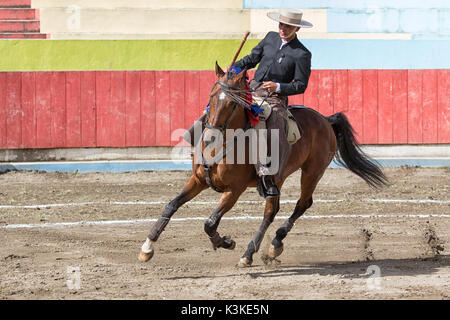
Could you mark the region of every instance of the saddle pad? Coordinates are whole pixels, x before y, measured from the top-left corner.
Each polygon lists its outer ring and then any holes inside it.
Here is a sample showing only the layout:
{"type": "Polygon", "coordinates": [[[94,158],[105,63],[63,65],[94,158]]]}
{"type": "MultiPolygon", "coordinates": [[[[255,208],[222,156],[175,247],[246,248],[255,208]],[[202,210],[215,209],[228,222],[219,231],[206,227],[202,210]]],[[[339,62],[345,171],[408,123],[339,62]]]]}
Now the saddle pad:
{"type": "Polygon", "coordinates": [[[289,143],[291,145],[296,143],[301,137],[300,130],[299,130],[297,122],[294,117],[288,109],[287,112],[288,116],[287,123],[288,130],[287,139],[289,143]]]}

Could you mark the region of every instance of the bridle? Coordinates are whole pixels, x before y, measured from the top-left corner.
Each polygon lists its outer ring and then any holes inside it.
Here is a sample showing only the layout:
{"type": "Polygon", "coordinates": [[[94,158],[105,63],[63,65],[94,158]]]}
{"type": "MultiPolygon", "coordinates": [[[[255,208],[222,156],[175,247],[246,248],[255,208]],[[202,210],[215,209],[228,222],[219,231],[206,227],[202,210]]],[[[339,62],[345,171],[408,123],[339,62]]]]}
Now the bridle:
{"type": "MultiPolygon", "coordinates": [[[[222,81],[217,80],[214,84],[211,90],[210,97],[210,103],[211,101],[211,94],[216,86],[220,85],[222,92],[229,98],[233,101],[233,108],[231,113],[225,121],[224,125],[218,126],[214,126],[209,123],[210,113],[210,108],[207,112],[206,122],[205,127],[208,129],[212,129],[219,130],[223,136],[235,111],[238,106],[242,107],[245,109],[251,109],[251,102],[246,101],[246,98],[242,97],[242,94],[248,94],[250,90],[245,90],[222,81]]],[[[224,190],[219,189],[212,183],[210,175],[211,166],[215,163],[217,159],[221,159],[234,147],[234,143],[219,154],[214,156],[213,161],[207,164],[203,155],[203,150],[201,150],[202,165],[205,173],[205,180],[209,187],[218,192],[222,193],[224,190]]],[[[247,131],[251,126],[250,122],[251,121],[247,120],[247,125],[243,128],[243,132],[247,131]]],[[[203,140],[205,131],[203,131],[201,140],[203,140]]],[[[235,135],[234,138],[235,143],[238,137],[235,135]]]]}
{"type": "MultiPolygon", "coordinates": [[[[250,109],[250,104],[246,99],[242,97],[242,93],[247,94],[249,91],[245,89],[245,90],[222,81],[217,80],[212,87],[211,91],[212,93],[216,85],[220,85],[222,92],[229,98],[233,101],[233,108],[231,113],[223,125],[219,126],[214,126],[209,123],[210,114],[208,109],[205,126],[209,129],[214,129],[218,130],[223,133],[224,133],[227,128],[230,121],[235,111],[237,106],[241,106],[245,109],[250,109]]],[[[210,95],[210,103],[211,101],[211,93],[210,95]]]]}

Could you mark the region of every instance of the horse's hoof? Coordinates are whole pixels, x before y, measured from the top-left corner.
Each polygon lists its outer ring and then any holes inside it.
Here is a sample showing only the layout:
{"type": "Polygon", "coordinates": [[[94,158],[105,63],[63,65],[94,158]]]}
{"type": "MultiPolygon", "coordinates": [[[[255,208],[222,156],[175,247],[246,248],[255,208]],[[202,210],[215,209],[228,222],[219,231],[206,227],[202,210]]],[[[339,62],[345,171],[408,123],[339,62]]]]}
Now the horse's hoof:
{"type": "Polygon", "coordinates": [[[231,250],[235,249],[236,243],[236,242],[229,237],[224,237],[223,242],[223,243],[222,247],[226,249],[231,250]]]}
{"type": "Polygon", "coordinates": [[[269,249],[269,251],[268,255],[270,259],[274,259],[280,255],[283,251],[284,246],[282,245],[281,247],[277,248],[275,248],[272,244],[269,249]]]}
{"type": "Polygon", "coordinates": [[[237,266],[237,267],[242,268],[250,267],[252,264],[252,260],[251,260],[246,257],[242,257],[239,262],[237,266]]]}
{"type": "Polygon", "coordinates": [[[150,251],[149,253],[145,253],[141,251],[138,257],[138,260],[142,262],[147,262],[152,258],[154,254],[154,250],[150,251]]]}

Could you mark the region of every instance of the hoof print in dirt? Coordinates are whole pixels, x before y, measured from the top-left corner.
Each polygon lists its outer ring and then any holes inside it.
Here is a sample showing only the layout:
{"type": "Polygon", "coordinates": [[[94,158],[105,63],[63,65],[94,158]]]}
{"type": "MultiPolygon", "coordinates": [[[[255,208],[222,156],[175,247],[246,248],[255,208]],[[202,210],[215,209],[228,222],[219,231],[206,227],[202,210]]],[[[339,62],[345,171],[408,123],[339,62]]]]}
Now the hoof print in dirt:
{"type": "Polygon", "coordinates": [[[277,266],[281,264],[281,261],[275,258],[271,258],[268,254],[262,254],[261,257],[261,259],[266,266],[277,266]]]}
{"type": "Polygon", "coordinates": [[[427,249],[425,253],[425,256],[429,258],[437,258],[440,256],[441,252],[445,250],[444,243],[437,235],[435,230],[433,226],[427,220],[426,225],[426,229],[424,233],[424,238],[426,245],[427,249]]]}

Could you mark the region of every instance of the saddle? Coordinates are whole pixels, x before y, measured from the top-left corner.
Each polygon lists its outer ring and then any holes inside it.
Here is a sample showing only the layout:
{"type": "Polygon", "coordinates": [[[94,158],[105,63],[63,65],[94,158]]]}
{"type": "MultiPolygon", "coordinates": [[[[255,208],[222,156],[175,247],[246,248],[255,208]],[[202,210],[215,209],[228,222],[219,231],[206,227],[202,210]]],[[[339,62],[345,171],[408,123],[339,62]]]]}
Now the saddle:
{"type": "MultiPolygon", "coordinates": [[[[286,110],[287,134],[287,139],[289,144],[295,144],[301,137],[301,136],[298,124],[295,118],[289,110],[290,109],[294,109],[300,106],[291,106],[286,110]]],[[[254,96],[252,100],[253,104],[257,105],[263,110],[258,114],[260,122],[255,126],[255,129],[266,129],[266,121],[270,116],[272,112],[272,106],[266,101],[262,97],[254,96]]]]}

